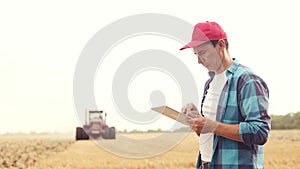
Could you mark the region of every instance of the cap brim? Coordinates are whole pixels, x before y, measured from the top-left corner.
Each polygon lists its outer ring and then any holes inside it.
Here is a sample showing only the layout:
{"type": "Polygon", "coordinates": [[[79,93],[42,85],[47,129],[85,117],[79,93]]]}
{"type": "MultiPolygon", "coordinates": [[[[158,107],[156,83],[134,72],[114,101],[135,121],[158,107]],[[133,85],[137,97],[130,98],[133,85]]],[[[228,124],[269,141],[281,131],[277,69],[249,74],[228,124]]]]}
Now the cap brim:
{"type": "Polygon", "coordinates": [[[206,41],[192,41],[185,45],[184,47],[180,48],[180,50],[183,50],[189,48],[195,47],[199,45],[204,44],[204,43],[210,41],[208,40],[206,41]]]}

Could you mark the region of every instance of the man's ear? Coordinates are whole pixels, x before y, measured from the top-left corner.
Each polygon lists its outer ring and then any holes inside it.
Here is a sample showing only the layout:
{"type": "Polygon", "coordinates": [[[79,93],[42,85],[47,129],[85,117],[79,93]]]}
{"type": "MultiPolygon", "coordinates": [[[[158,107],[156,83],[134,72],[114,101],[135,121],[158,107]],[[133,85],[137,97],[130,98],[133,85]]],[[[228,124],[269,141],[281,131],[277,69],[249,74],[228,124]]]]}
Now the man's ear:
{"type": "Polygon", "coordinates": [[[225,41],[222,39],[221,38],[218,42],[218,44],[220,47],[224,47],[225,49],[226,46],[225,41]]]}

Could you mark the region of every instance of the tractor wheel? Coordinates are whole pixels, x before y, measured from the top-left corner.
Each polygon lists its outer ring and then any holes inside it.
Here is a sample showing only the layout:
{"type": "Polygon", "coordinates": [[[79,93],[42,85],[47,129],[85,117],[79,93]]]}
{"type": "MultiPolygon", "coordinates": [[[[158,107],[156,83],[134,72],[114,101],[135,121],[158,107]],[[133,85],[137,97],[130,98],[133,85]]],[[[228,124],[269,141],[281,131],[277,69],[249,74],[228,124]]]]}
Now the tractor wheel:
{"type": "Polygon", "coordinates": [[[82,136],[83,128],[79,127],[77,127],[76,130],[76,140],[82,140],[82,136]]]}
{"type": "Polygon", "coordinates": [[[110,127],[109,130],[109,139],[115,139],[116,137],[115,131],[115,127],[110,127]]]}
{"type": "Polygon", "coordinates": [[[109,139],[109,128],[105,127],[104,130],[103,134],[102,132],[102,137],[105,139],[109,139]]]}
{"type": "Polygon", "coordinates": [[[82,135],[83,140],[88,140],[89,139],[89,135],[84,131],[86,130],[83,130],[82,135]]]}
{"type": "Polygon", "coordinates": [[[90,138],[88,136],[82,127],[77,127],[76,130],[76,140],[86,140],[90,138]]]}

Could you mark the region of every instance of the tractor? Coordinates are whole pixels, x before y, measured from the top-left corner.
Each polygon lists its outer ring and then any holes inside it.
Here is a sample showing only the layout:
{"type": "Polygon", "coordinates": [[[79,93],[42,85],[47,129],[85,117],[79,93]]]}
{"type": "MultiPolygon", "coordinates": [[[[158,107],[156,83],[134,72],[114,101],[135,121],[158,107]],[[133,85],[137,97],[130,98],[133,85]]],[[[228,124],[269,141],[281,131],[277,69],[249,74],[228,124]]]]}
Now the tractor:
{"type": "Polygon", "coordinates": [[[106,118],[107,114],[103,111],[96,110],[90,111],[92,110],[88,111],[88,122],[86,116],[86,121],[83,127],[77,127],[76,130],[76,140],[87,140],[91,138],[94,139],[102,139],[100,138],[107,139],[115,139],[116,137],[115,131],[115,127],[109,127],[106,123],[106,118]]]}

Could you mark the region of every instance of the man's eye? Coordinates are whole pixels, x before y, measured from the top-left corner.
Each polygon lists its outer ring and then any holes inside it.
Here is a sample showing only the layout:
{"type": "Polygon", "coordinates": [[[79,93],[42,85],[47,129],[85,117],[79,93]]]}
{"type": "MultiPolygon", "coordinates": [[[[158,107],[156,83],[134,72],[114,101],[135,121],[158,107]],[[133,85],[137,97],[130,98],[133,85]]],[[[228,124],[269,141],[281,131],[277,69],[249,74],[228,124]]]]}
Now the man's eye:
{"type": "Polygon", "coordinates": [[[197,53],[195,53],[195,55],[200,56],[204,55],[206,52],[207,51],[201,51],[197,53]]]}
{"type": "Polygon", "coordinates": [[[201,55],[205,54],[205,51],[201,51],[197,54],[201,55]]]}

